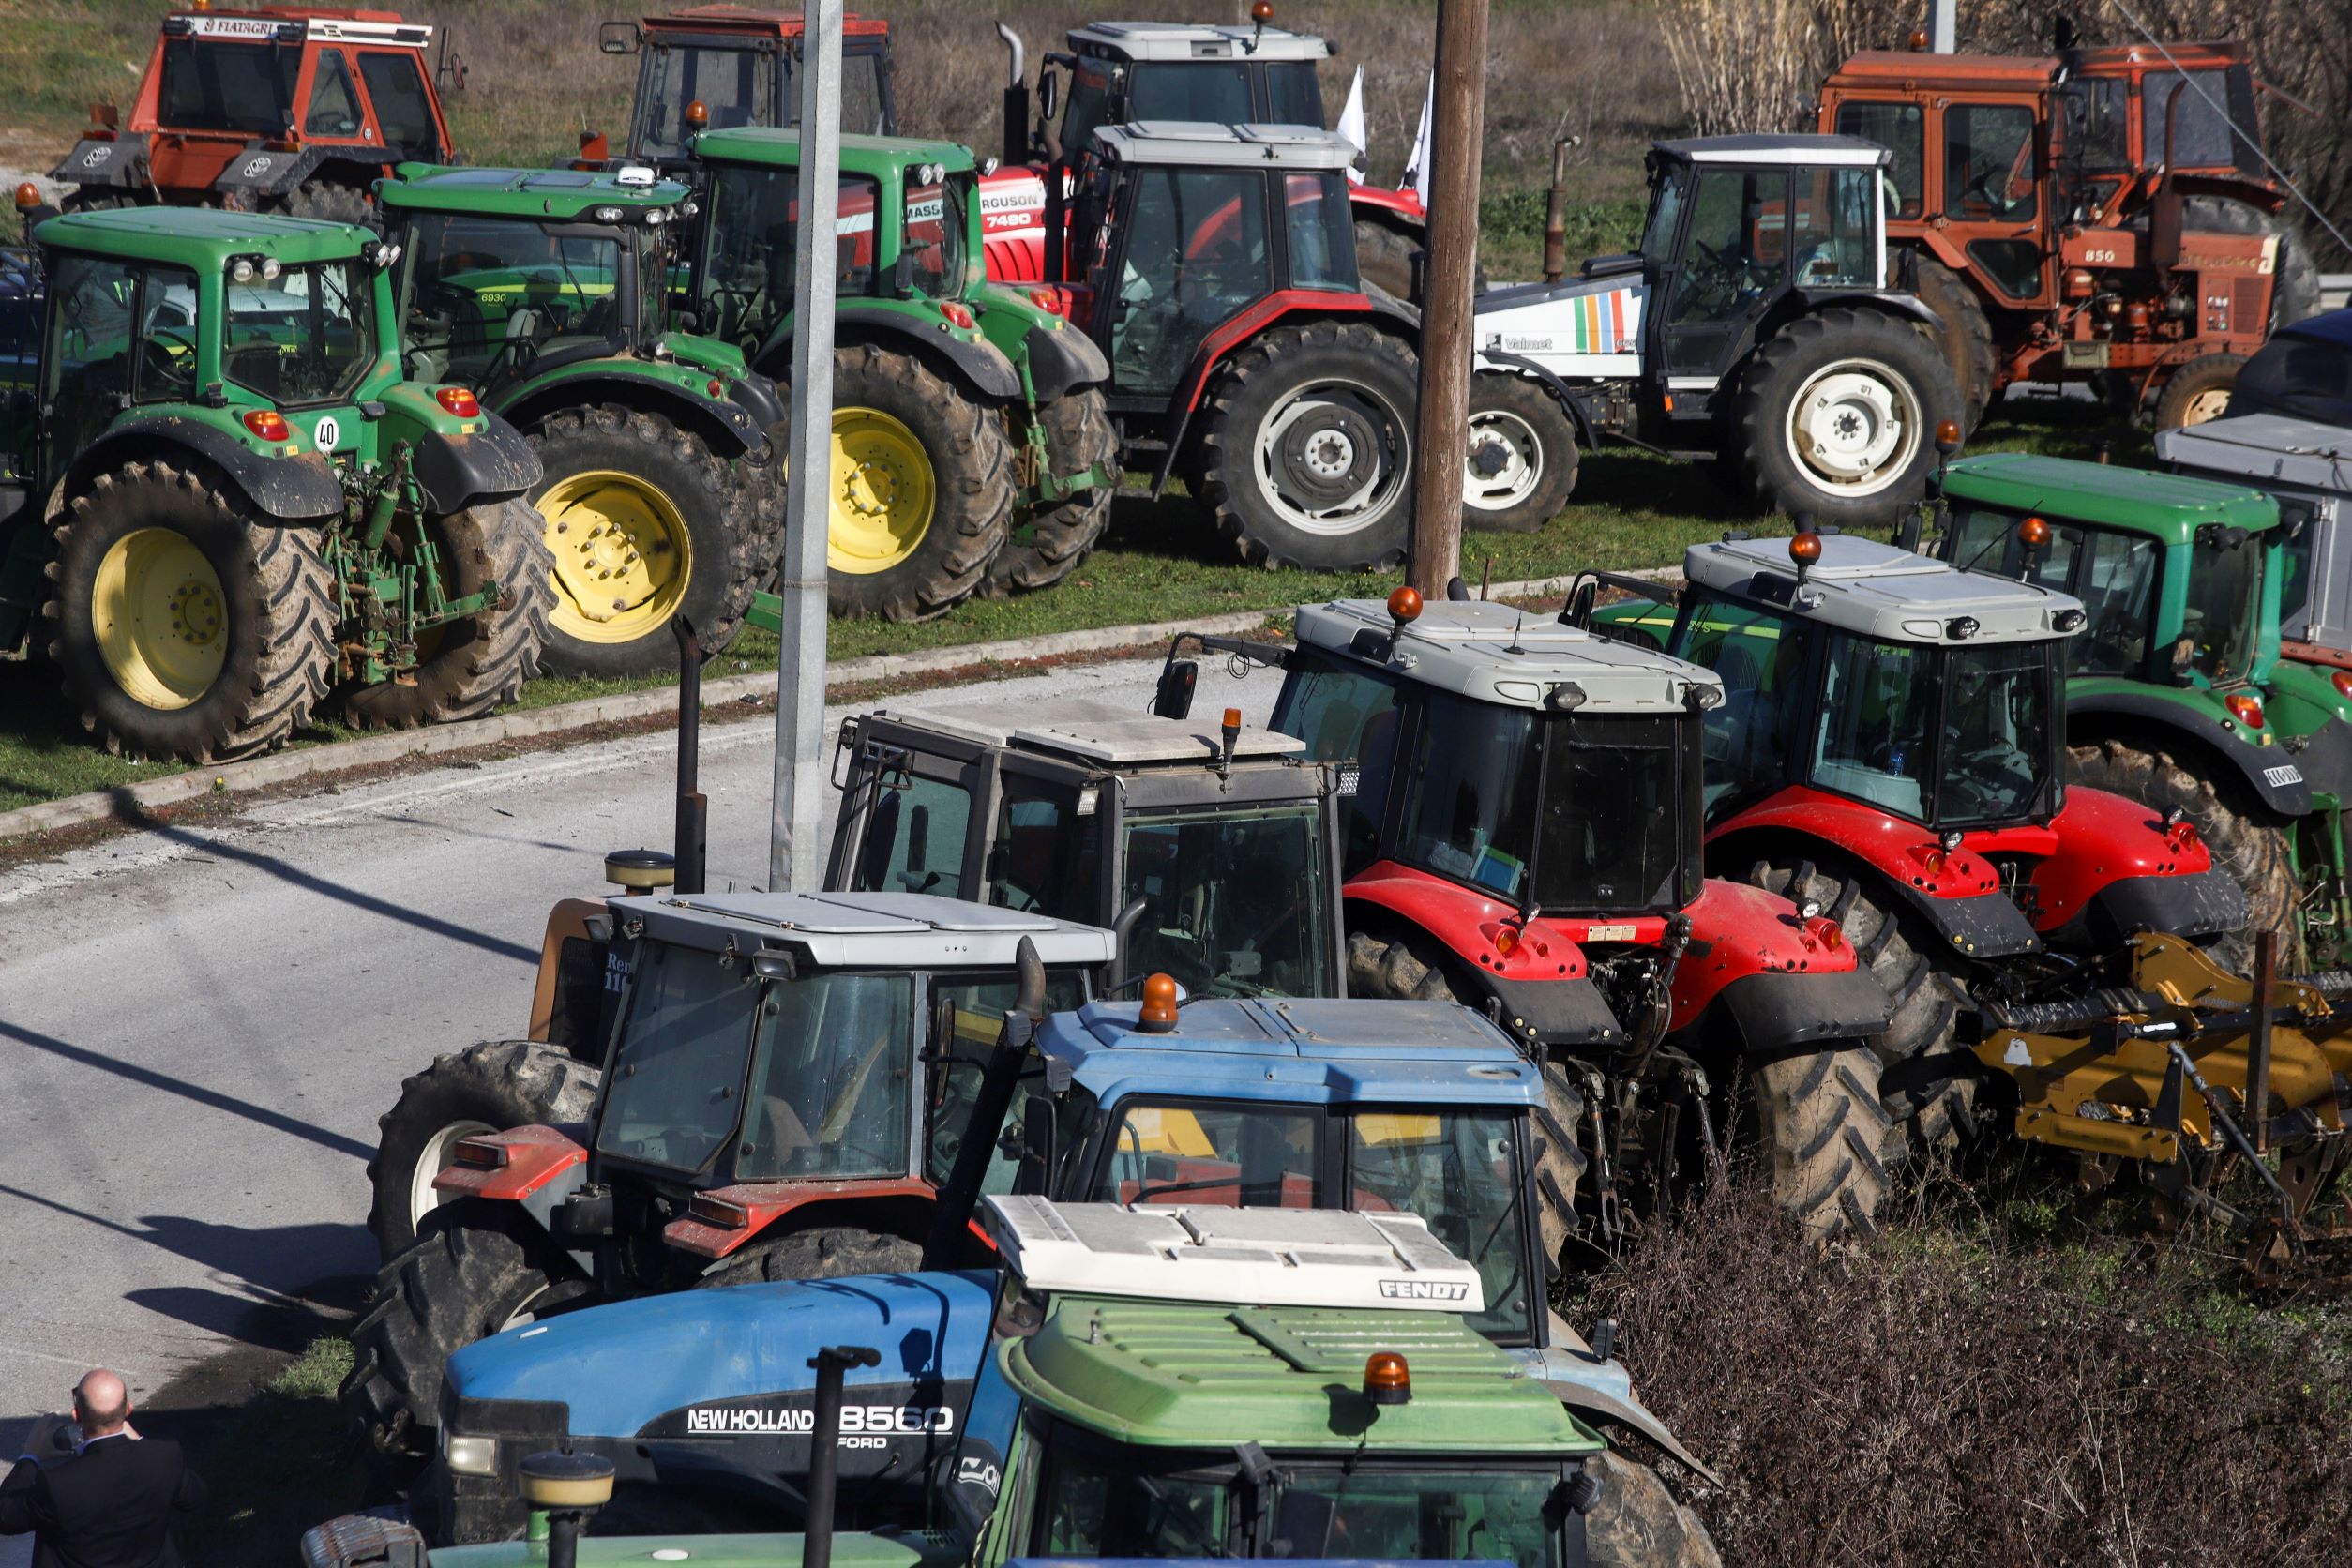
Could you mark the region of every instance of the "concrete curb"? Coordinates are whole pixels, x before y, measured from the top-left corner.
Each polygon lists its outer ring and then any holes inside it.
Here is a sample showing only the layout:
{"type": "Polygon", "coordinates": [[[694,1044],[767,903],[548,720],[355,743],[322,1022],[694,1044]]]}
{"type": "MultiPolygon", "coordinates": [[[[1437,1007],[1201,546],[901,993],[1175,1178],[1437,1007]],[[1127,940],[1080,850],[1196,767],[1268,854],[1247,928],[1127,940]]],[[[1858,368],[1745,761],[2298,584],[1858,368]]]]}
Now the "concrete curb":
{"type": "MultiPolygon", "coordinates": [[[[676,688],[659,687],[427,729],[375,735],[196,770],[0,812],[0,841],[134,814],[207,795],[236,792],[403,759],[433,756],[676,711],[676,688]]],[[[1180,630],[1238,635],[1286,614],[1286,611],[1243,611],[1159,624],[1093,628],[1035,638],[840,660],[827,667],[827,693],[846,686],[986,664],[1017,665],[1070,654],[1162,646],[1180,630]]],[[[777,679],[772,671],[704,681],[704,705],[771,698],[777,679]]],[[[1574,575],[1494,584],[1489,591],[1494,597],[1527,597],[1565,591],[1574,575]]],[[[1680,575],[1669,567],[1621,575],[1664,578],[1680,575]]]]}

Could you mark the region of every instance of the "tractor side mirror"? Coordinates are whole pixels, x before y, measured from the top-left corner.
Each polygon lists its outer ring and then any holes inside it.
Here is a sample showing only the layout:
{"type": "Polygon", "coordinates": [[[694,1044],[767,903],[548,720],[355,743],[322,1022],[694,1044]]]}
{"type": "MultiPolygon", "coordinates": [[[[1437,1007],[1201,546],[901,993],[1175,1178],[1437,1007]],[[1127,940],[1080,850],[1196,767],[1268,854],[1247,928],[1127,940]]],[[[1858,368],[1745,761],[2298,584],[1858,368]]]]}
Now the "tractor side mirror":
{"type": "Polygon", "coordinates": [[[895,262],[892,272],[893,292],[900,298],[910,297],[914,292],[915,266],[916,257],[912,250],[902,250],[895,262]]]}
{"type": "Polygon", "coordinates": [[[631,55],[639,53],[641,46],[641,31],[637,22],[626,20],[604,22],[599,30],[598,46],[601,53],[616,55],[631,55]]]}
{"type": "Polygon", "coordinates": [[[1188,716],[1199,677],[1199,665],[1197,659],[1169,660],[1160,673],[1151,711],[1159,717],[1181,720],[1188,716]]]}
{"type": "Polygon", "coordinates": [[[463,56],[445,44],[435,69],[435,85],[444,96],[461,93],[466,89],[469,68],[463,56]]]}
{"type": "Polygon", "coordinates": [[[1561,623],[1581,629],[1589,629],[1596,604],[1599,583],[1589,580],[1575,584],[1560,618],[1561,623]]]}
{"type": "MultiPolygon", "coordinates": [[[[1057,121],[1060,105],[1060,76],[1049,68],[1040,70],[1037,91],[1037,113],[1042,125],[1051,127],[1057,121]]],[[[1056,63],[1048,56],[1048,67],[1056,63]]]]}

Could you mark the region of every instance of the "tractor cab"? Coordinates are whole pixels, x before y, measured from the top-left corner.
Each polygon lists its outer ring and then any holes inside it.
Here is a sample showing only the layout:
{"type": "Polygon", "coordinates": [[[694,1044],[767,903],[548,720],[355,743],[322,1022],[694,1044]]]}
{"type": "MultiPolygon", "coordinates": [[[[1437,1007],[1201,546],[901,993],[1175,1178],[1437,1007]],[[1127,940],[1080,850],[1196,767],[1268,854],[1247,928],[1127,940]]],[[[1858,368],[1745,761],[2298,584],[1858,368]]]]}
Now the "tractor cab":
{"type": "MultiPolygon", "coordinates": [[[[672,13],[605,23],[598,44],[606,54],[639,54],[641,61],[625,154],[674,175],[690,164],[692,139],[699,131],[798,124],[804,18],[798,10],[761,10],[734,5],[709,5],[672,13]]],[[[897,129],[888,21],[852,14],[844,16],[840,125],[844,131],[889,136],[897,129]]]]}
{"type": "Polygon", "coordinates": [[[937,894],[1119,928],[1128,972],[1167,972],[1193,996],[1336,996],[1342,994],[1334,781],[1329,771],[1304,761],[1297,739],[1233,722],[1222,729],[1078,700],[1041,707],[1004,701],[910,715],[880,711],[850,719],[842,728],[843,801],[826,880],[831,888],[937,894]]]}
{"type": "Polygon", "coordinates": [[[1100,128],[1141,121],[1186,121],[1226,125],[1268,124],[1319,128],[1326,124],[1317,65],[1335,53],[1328,39],[1278,28],[1161,22],[1105,22],[1076,28],[1067,35],[1067,51],[1048,53],[1043,66],[1065,73],[1068,90],[1056,124],[1057,79],[1040,72],[1041,119],[1035,144],[1049,156],[1081,157],[1100,128]]]}

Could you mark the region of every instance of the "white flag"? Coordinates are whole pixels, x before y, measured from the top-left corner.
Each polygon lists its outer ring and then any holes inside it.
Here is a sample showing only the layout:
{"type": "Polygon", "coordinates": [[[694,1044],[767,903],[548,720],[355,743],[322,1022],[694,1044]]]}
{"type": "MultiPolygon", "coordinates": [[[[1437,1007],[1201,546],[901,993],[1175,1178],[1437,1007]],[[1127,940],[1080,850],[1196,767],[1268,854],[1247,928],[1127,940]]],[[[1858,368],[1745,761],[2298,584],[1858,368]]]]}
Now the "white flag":
{"type": "MultiPolygon", "coordinates": [[[[1355,70],[1349,92],[1337,123],[1336,133],[1355,147],[1359,162],[1368,158],[1368,138],[1364,103],[1364,69],[1360,64],[1355,70]]],[[[1351,185],[1364,183],[1364,173],[1353,166],[1345,171],[1351,185]]]]}
{"type": "Polygon", "coordinates": [[[1407,165],[1406,181],[1413,188],[1425,212],[1429,202],[1429,180],[1430,143],[1434,104],[1434,71],[1432,71],[1413,147],[1407,165]]]}

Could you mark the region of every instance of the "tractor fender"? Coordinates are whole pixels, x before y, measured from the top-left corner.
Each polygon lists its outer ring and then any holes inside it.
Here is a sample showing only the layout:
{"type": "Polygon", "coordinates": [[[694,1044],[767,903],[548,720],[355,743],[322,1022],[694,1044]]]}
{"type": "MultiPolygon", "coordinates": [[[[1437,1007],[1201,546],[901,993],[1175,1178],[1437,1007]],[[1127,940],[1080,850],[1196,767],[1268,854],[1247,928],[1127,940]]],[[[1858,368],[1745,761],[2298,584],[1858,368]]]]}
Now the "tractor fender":
{"type": "Polygon", "coordinates": [[[2193,938],[2242,928],[2251,917],[2243,890],[2235,879],[2214,867],[2209,849],[2185,827],[2178,847],[2160,819],[2140,804],[2104,791],[2077,786],[2068,791],[2064,807],[2051,823],[2058,844],[2034,868],[2031,883],[2037,895],[2037,925],[2053,938],[2086,939],[2096,948],[2111,948],[2143,928],[2193,938]]]}
{"type": "Polygon", "coordinates": [[[1425,230],[1427,218],[1417,193],[1410,188],[1394,188],[1365,185],[1350,187],[1349,192],[1349,208],[1351,213],[1408,234],[1414,234],[1425,230]]]}
{"type": "Polygon", "coordinates": [[[1597,451],[1598,445],[1591,417],[1583,402],[1560,377],[1536,360],[1492,346],[1478,351],[1479,357],[1531,377],[1560,404],[1587,448],[1597,451]]]}
{"type": "Polygon", "coordinates": [[[1419,314],[1412,308],[1380,294],[1345,294],[1287,289],[1263,297],[1206,335],[1170,396],[1166,409],[1169,427],[1165,449],[1150,492],[1157,500],[1189,444],[1190,426],[1215,369],[1246,341],[1276,324],[1298,321],[1366,316],[1417,346],[1419,339],[1419,314]]]}
{"type": "MultiPolygon", "coordinates": [[[[936,1189],[927,1181],[906,1178],[867,1178],[823,1181],[802,1180],[746,1183],[715,1189],[702,1196],[741,1207],[748,1221],[739,1228],[712,1222],[690,1201],[687,1212],[663,1228],[664,1242],[676,1250],[710,1259],[725,1259],[753,1240],[777,1229],[789,1216],[792,1230],[825,1223],[826,1216],[813,1211],[819,1206],[844,1204],[860,1208],[859,1223],[874,1229],[874,1208],[929,1211],[936,1204],[936,1189]]],[[[921,1229],[906,1232],[920,1236],[921,1229]]]]}
{"type": "Polygon", "coordinates": [[[1505,922],[1516,924],[1517,908],[1479,891],[1389,862],[1380,862],[1349,881],[1342,891],[1347,927],[1400,926],[1425,932],[1455,957],[1455,972],[1477,992],[1458,999],[1482,1011],[1489,999],[1497,1004],[1496,1022],[1516,1041],[1550,1046],[1607,1045],[1621,1042],[1623,1031],[1591,979],[1584,953],[1561,924],[1540,916],[1527,925],[1512,954],[1499,954],[1492,939],[1505,922]]]}
{"type": "MultiPolygon", "coordinates": [[[[1922,825],[1858,801],[1802,786],[1790,786],[1730,819],[1708,834],[1709,861],[1734,875],[1742,874],[1754,858],[1767,852],[1803,854],[1817,842],[1875,871],[1880,887],[1891,892],[1958,952],[1975,959],[2040,951],[2043,943],[2032,924],[2001,888],[1998,872],[1974,838],[1942,856],[1941,870],[1931,870],[1928,853],[1940,851],[1936,834],[1922,825]]],[[[2002,846],[2045,853],[2056,842],[2046,830],[2028,830],[2033,842],[2002,846]]]]}
{"type": "MultiPolygon", "coordinates": [[[[948,376],[987,399],[1014,400],[1021,395],[1019,375],[1004,354],[985,339],[966,340],[952,332],[933,329],[946,324],[943,320],[927,326],[920,317],[907,310],[845,302],[837,315],[836,339],[838,347],[869,342],[916,356],[947,372],[948,376]]],[[[782,384],[790,382],[792,336],[789,325],[770,338],[753,357],[754,367],[782,384]]]]}
{"type": "Polygon", "coordinates": [[[2237,731],[2195,722],[2179,696],[2166,691],[2120,686],[2077,697],[2070,694],[2066,712],[2072,743],[2083,746],[2108,735],[2148,749],[2168,749],[2195,771],[2201,771],[2225,790],[2234,779],[2268,812],[2283,818],[2299,818],[2312,812],[2314,789],[2299,755],[2279,746],[2260,746],[2243,740],[2237,731]]]}
{"type": "Polygon", "coordinates": [[[49,177],[81,186],[109,188],[147,189],[145,172],[149,158],[149,140],[146,132],[119,133],[114,139],[83,138],[52,172],[49,177]]]}
{"type": "Polygon", "coordinates": [[[545,930],[530,1014],[529,1040],[564,1047],[579,1058],[600,1065],[614,1003],[631,971],[627,949],[615,947],[613,923],[607,902],[600,898],[565,898],[551,908],[545,930]]]}
{"type": "MultiPolygon", "coordinates": [[[[500,501],[526,494],[544,475],[537,453],[525,437],[505,418],[486,412],[479,430],[471,435],[438,430],[420,421],[404,434],[412,444],[412,471],[431,511],[445,516],[480,503],[500,501]]],[[[405,394],[411,400],[426,393],[426,388],[404,383],[386,393],[387,404],[405,394]]]]}
{"type": "Polygon", "coordinates": [[[1024,336],[1023,343],[1033,398],[1041,405],[1057,400],[1075,388],[1108,383],[1111,369],[1102,350],[1086,335],[1071,327],[1052,328],[1041,324],[1031,328],[1024,336]]]}
{"type": "Polygon", "coordinates": [[[183,415],[166,415],[123,422],[76,457],[52,498],[53,516],[68,500],[88,489],[99,475],[134,460],[194,454],[218,470],[272,521],[292,525],[312,524],[344,512],[343,488],[333,465],[323,455],[308,450],[296,457],[266,456],[215,424],[183,415]]]}
{"type": "Polygon", "coordinates": [[[256,142],[232,157],[212,188],[223,196],[239,198],[253,205],[279,200],[302,185],[313,182],[328,165],[339,165],[348,184],[364,192],[371,190],[375,181],[391,172],[388,162],[381,158],[369,160],[360,157],[370,149],[347,145],[309,144],[293,152],[267,148],[256,142]]]}
{"type": "Polygon", "coordinates": [[[656,414],[700,436],[722,460],[731,460],[758,448],[766,436],[766,427],[758,424],[751,414],[734,404],[694,393],[661,379],[618,370],[589,369],[558,374],[556,366],[545,379],[526,383],[518,395],[496,412],[520,430],[531,430],[560,411],[597,403],[611,403],[656,414]]]}
{"type": "Polygon", "coordinates": [[[1803,304],[1794,315],[1809,315],[1830,307],[1874,309],[1933,327],[1941,324],[1936,314],[1914,294],[1899,290],[1830,289],[1801,289],[1795,292],[1803,304]]]}
{"type": "Polygon", "coordinates": [[[1691,939],[1674,972],[1669,1033],[1678,1033],[1715,1013],[1734,1021],[1752,1059],[1785,1046],[1879,1033],[1891,1019],[1891,1010],[1881,987],[1860,964],[1834,921],[1819,915],[1807,919],[1788,899],[1748,884],[1710,877],[1697,898],[1681,911],[1691,921],[1691,939]]]}

